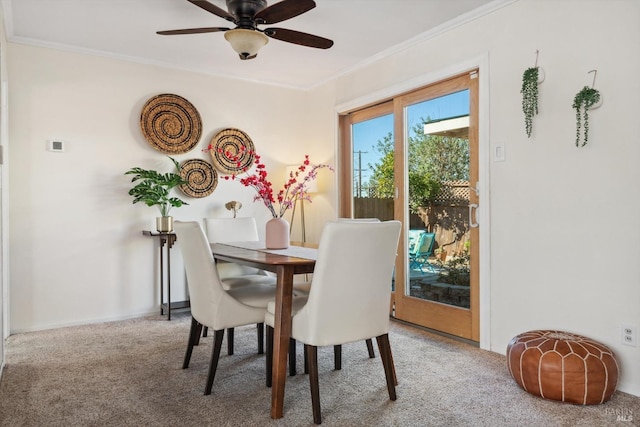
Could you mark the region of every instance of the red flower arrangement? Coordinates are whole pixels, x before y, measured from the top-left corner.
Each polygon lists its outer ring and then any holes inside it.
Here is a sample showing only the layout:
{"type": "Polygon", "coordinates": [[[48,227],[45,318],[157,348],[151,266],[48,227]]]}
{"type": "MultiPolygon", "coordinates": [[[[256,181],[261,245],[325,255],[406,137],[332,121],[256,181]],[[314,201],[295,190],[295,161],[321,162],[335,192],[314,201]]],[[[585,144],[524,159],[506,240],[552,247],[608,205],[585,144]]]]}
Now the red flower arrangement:
{"type": "MultiPolygon", "coordinates": [[[[240,178],[235,174],[223,176],[224,180],[238,180],[246,187],[252,187],[257,193],[254,198],[254,201],[261,201],[269,210],[274,218],[283,217],[286,211],[294,206],[295,202],[299,200],[304,200],[312,202],[307,192],[307,187],[310,182],[316,179],[318,170],[323,168],[327,168],[332,171],[335,170],[329,165],[325,164],[311,165],[309,160],[309,156],[305,154],[305,159],[297,169],[289,174],[289,178],[281,189],[274,198],[272,183],[267,178],[268,174],[265,166],[261,161],[261,157],[256,153],[250,153],[255,155],[255,172],[251,174],[247,173],[251,167],[246,168],[240,172],[248,175],[240,178]],[[275,207],[276,199],[280,207],[277,211],[275,207]]],[[[230,161],[239,165],[239,160],[244,153],[244,147],[240,147],[241,151],[239,155],[235,155],[230,152],[221,153],[230,161]]],[[[207,151],[213,148],[209,146],[207,151]]]]}

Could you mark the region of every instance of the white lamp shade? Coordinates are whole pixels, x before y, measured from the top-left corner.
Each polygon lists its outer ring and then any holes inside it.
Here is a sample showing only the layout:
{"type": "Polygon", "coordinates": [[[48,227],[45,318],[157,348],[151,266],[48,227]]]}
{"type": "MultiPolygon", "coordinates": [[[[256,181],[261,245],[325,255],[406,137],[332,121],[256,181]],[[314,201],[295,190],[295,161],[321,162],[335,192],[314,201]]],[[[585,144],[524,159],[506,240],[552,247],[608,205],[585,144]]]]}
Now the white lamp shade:
{"type": "Polygon", "coordinates": [[[225,39],[229,42],[234,50],[242,57],[246,59],[251,56],[256,55],[261,48],[268,43],[268,37],[264,34],[258,31],[245,29],[233,29],[225,32],[224,35],[225,39]]]}
{"type": "MultiPolygon", "coordinates": [[[[316,179],[312,179],[314,180],[307,181],[305,188],[306,193],[318,193],[318,187],[316,179]]],[[[292,174],[295,176],[296,171],[298,171],[299,165],[292,166],[288,166],[286,170],[286,180],[287,182],[292,174]]],[[[298,176],[297,182],[300,183],[307,176],[307,172],[300,172],[298,176]]]]}

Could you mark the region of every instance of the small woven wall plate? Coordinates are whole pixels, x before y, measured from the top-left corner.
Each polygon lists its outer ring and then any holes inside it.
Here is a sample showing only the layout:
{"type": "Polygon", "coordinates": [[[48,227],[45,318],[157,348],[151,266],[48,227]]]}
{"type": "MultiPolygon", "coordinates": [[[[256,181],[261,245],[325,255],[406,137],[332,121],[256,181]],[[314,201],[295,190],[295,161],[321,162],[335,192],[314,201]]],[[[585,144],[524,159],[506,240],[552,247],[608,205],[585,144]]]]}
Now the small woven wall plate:
{"type": "Polygon", "coordinates": [[[167,154],[180,154],[188,152],[196,146],[202,134],[202,124],[200,115],[194,106],[187,100],[177,95],[171,94],[160,94],[149,99],[145,104],[142,110],[140,124],[142,133],[151,146],[157,150],[167,154]]]}
{"type": "Polygon", "coordinates": [[[183,162],[180,167],[180,176],[188,183],[178,186],[188,196],[196,198],[202,198],[211,194],[217,186],[218,182],[218,175],[210,163],[200,159],[192,159],[183,162]]]}
{"type": "Polygon", "coordinates": [[[251,168],[255,160],[255,147],[248,135],[239,129],[228,128],[221,131],[212,138],[210,145],[212,148],[210,151],[213,165],[221,172],[225,174],[235,174],[251,168]]]}

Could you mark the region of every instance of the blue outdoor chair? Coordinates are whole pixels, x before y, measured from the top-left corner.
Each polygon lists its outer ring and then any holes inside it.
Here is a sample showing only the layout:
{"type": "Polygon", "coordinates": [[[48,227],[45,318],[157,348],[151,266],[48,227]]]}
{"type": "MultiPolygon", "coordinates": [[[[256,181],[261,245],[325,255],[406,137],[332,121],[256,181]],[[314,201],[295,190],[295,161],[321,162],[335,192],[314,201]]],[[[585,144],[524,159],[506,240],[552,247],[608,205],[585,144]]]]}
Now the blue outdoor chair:
{"type": "Polygon", "coordinates": [[[430,271],[434,272],[435,270],[428,260],[432,253],[435,241],[435,233],[422,232],[414,245],[410,249],[409,253],[410,265],[410,269],[419,269],[423,274],[424,272],[423,267],[426,265],[430,271]]]}

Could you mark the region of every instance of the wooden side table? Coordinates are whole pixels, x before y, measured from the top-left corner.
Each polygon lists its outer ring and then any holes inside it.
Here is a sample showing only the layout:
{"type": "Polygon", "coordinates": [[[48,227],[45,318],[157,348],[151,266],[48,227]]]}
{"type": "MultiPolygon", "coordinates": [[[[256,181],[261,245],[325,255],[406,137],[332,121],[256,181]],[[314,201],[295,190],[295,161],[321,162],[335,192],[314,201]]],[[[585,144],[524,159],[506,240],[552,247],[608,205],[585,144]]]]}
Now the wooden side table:
{"type": "Polygon", "coordinates": [[[167,320],[171,320],[171,309],[180,309],[190,307],[190,300],[171,302],[171,274],[170,251],[177,238],[176,233],[163,233],[144,230],[142,232],[143,235],[153,237],[159,239],[160,280],[160,314],[164,315],[165,308],[167,312],[167,320]],[[164,302],[164,263],[163,248],[166,244],[166,259],[167,281],[167,303],[164,302]]]}

